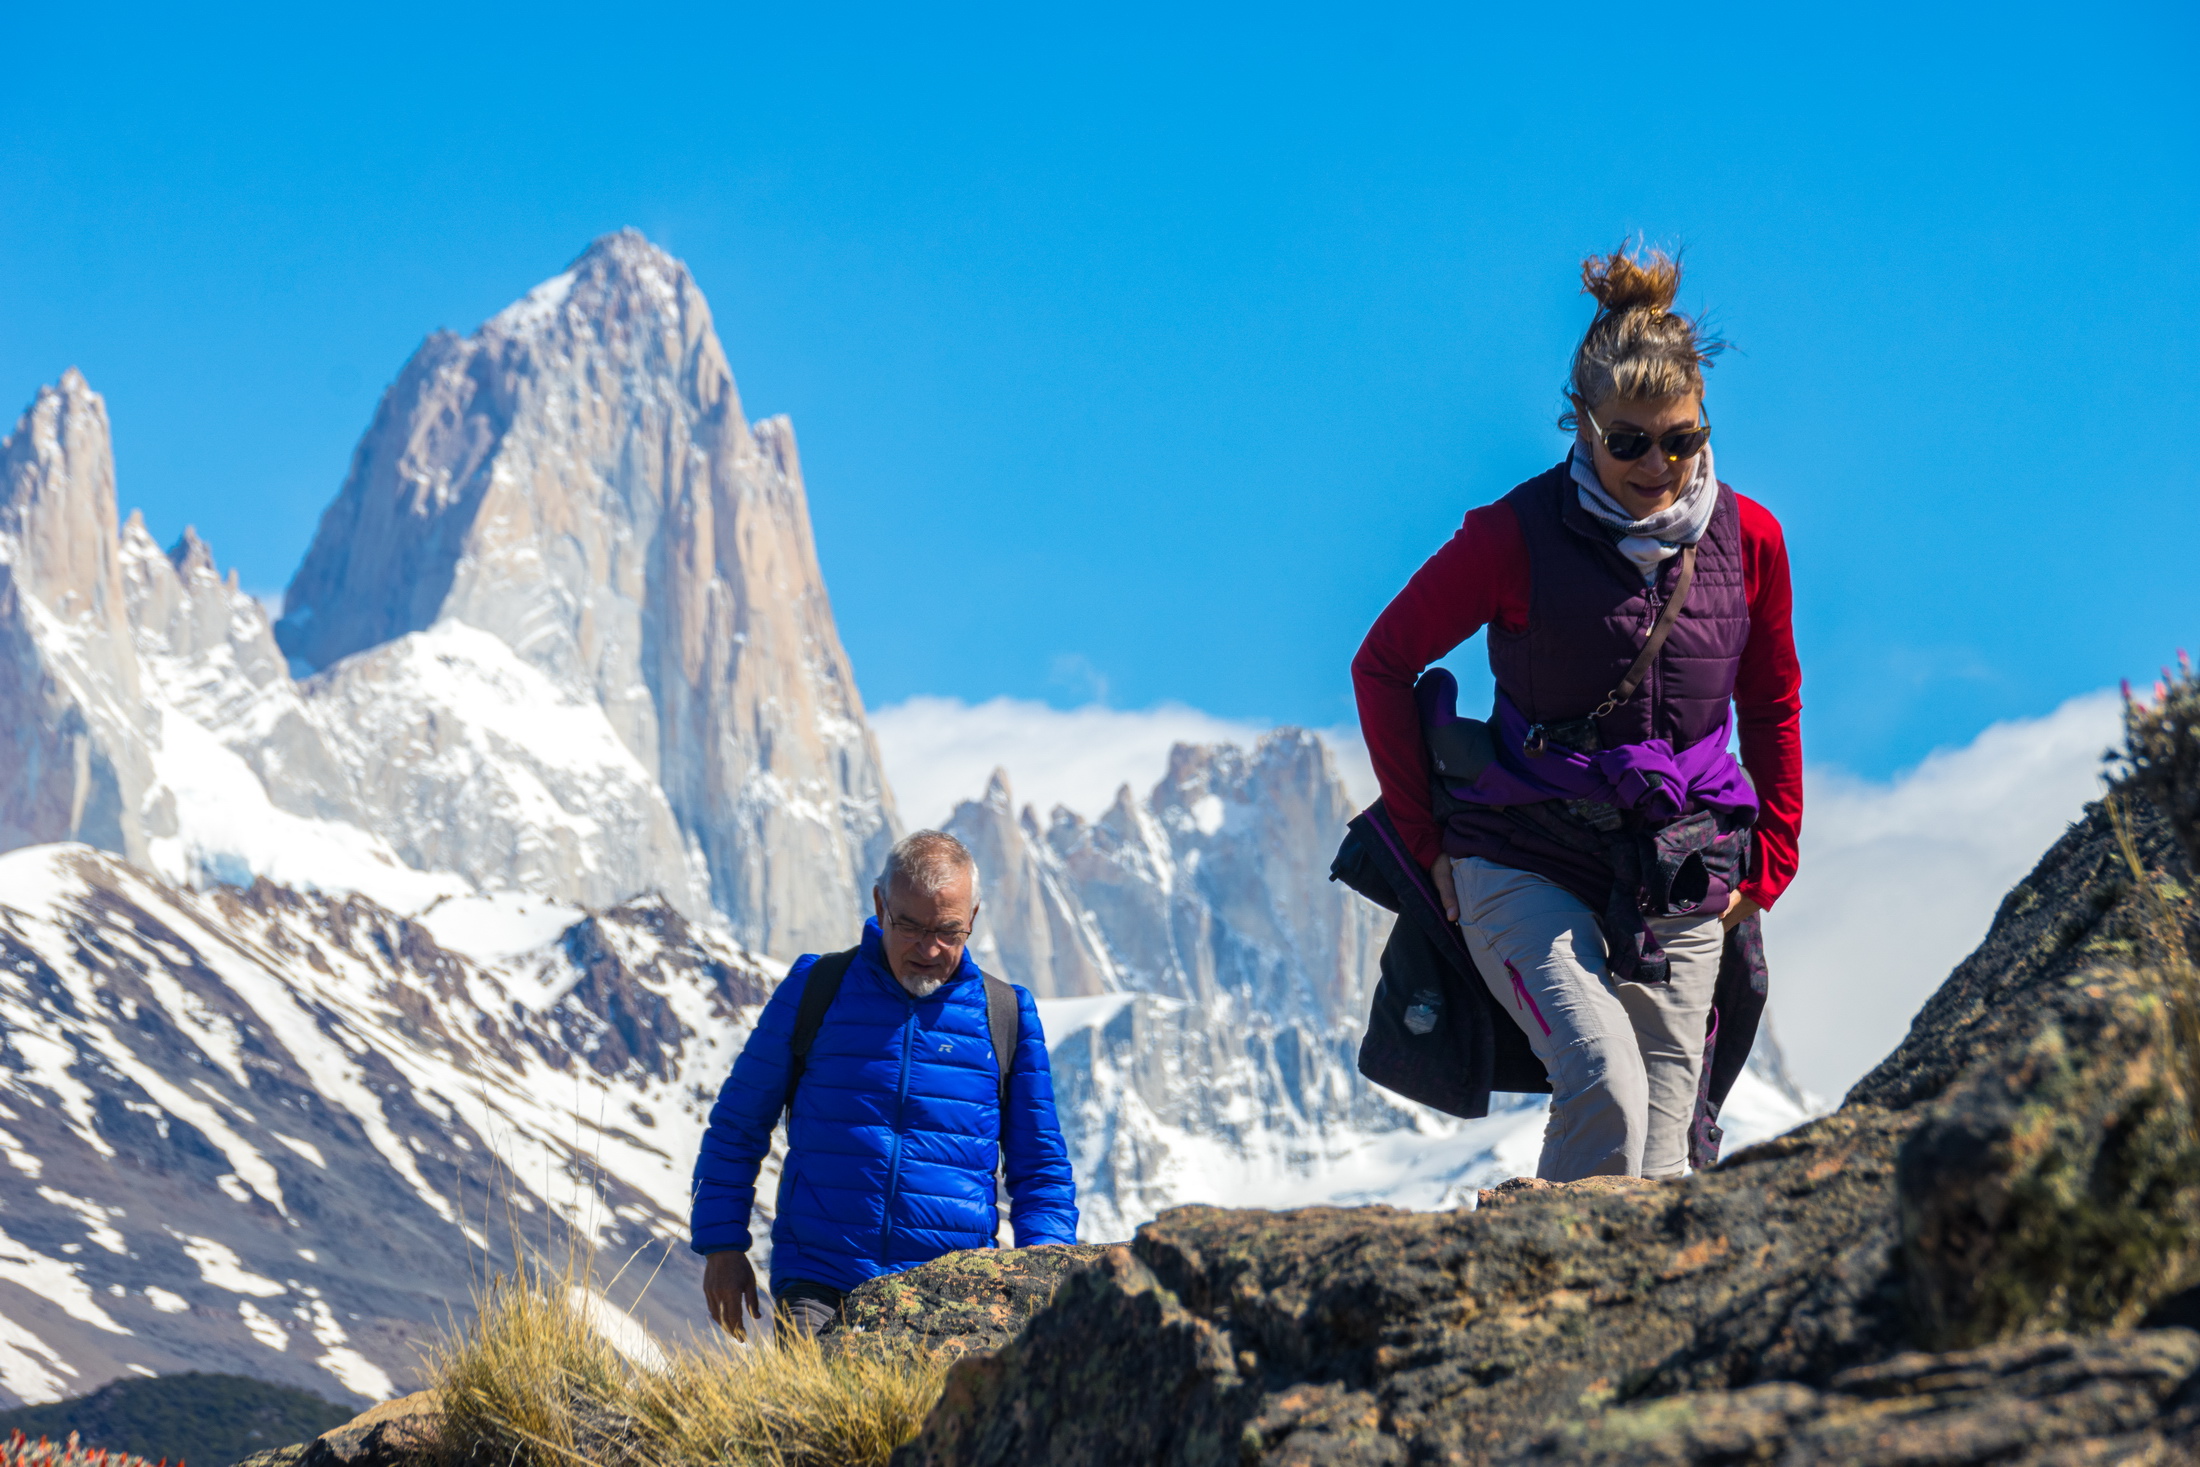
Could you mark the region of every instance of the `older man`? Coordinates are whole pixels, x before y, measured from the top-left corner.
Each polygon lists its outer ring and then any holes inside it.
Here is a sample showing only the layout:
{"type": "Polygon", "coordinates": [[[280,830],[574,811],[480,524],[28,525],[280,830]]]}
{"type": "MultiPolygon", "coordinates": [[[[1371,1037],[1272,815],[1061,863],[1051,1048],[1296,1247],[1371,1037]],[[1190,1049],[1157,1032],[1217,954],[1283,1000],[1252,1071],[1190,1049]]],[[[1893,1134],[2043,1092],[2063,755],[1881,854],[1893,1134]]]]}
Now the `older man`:
{"type": "Polygon", "coordinates": [[[949,834],[923,830],[896,844],[874,889],[875,915],[851,952],[800,958],[766,1005],[713,1106],[694,1176],[690,1247],[705,1257],[704,1292],[713,1320],[745,1340],[747,1319],[760,1316],[749,1225],[758,1171],[783,1108],[790,1138],[772,1228],[771,1291],[780,1317],[811,1333],[838,1315],[846,1293],[868,1278],[909,1269],[953,1250],[994,1247],[998,1226],[994,1170],[1005,1169],[1017,1245],[1075,1242],[1074,1180],[1056,1119],[1048,1058],[1035,1004],[1027,991],[982,973],[965,950],[978,909],[978,876],[968,848],[949,834]]]}

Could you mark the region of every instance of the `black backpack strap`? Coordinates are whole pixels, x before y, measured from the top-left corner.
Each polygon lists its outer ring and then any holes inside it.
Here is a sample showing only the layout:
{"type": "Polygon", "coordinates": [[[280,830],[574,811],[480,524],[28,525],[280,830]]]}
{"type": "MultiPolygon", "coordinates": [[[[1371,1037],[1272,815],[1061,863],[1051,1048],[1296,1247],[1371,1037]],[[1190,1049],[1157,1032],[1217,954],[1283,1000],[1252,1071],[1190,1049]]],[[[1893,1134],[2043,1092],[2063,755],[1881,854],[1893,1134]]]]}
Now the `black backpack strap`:
{"type": "Polygon", "coordinates": [[[797,1086],[806,1068],[808,1055],[825,1017],[859,949],[852,949],[821,955],[807,971],[791,1037],[791,1059],[783,1107],[790,1112],[797,1086]]]}
{"type": "Polygon", "coordinates": [[[981,969],[986,994],[988,1027],[999,1073],[999,1099],[1004,1135],[1010,1076],[1020,1035],[1020,1017],[1018,999],[1013,985],[981,969]]]}

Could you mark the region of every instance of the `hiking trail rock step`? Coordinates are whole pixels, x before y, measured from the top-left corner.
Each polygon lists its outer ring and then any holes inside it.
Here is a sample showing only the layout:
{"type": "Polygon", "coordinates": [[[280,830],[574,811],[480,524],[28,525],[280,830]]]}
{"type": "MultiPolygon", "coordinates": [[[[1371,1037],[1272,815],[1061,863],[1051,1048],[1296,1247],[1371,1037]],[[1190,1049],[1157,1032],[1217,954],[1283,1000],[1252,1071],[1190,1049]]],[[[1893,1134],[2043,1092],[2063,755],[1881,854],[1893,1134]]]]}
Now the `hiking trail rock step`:
{"type": "Polygon", "coordinates": [[[380,1403],[311,1441],[258,1453],[238,1463],[234,1467],[415,1467],[426,1458],[440,1414],[435,1392],[424,1390],[380,1403]]]}
{"type": "MultiPolygon", "coordinates": [[[[2179,1326],[2200,1318],[2200,1156],[2186,1099],[2191,1068],[2172,1047],[2144,898],[2096,805],[2006,899],[1986,940],[1924,1007],[1906,1040],[1831,1114],[1685,1181],[1509,1185],[1484,1191],[1475,1210],[1175,1208],[1095,1257],[1070,1261],[1051,1299],[1000,1349],[974,1349],[951,1370],[944,1400],[895,1467],[1122,1463],[2032,1463],[2200,1461],[2200,1335],[2179,1326]]],[[[997,1327],[1013,1284],[956,1261],[905,1274],[881,1315],[956,1328],[971,1313],[997,1327]]],[[[2142,807],[2131,818],[2149,880],[2190,890],[2193,875],[2165,823],[2142,807]]],[[[1020,1254],[998,1254],[995,1274],[1025,1268],[1020,1254]]]]}

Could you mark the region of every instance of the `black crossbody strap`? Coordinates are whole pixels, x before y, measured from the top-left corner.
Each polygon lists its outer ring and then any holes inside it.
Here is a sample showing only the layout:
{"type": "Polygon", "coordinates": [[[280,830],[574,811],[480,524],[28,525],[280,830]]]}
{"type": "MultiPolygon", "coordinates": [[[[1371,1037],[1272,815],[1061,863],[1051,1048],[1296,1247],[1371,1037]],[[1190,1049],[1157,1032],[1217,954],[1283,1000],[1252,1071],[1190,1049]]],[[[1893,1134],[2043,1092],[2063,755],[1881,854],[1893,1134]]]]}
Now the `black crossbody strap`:
{"type": "Polygon", "coordinates": [[[1643,647],[1624,676],[1590,717],[1602,718],[1632,697],[1641,684],[1673,629],[1684,607],[1692,584],[1697,546],[1689,545],[1682,548],[1673,591],[1657,618],[1643,647]]]}
{"type": "Polygon", "coordinates": [[[1020,1033],[1019,1005],[1013,985],[981,970],[986,994],[989,1033],[999,1072],[999,1100],[1005,1133],[1005,1118],[1009,1096],[1009,1083],[1020,1033]]]}
{"type": "Polygon", "coordinates": [[[809,1053],[827,1012],[859,950],[852,948],[820,956],[806,972],[790,1044],[791,1058],[783,1107],[790,1111],[797,1086],[805,1070],[809,1053]]]}
{"type": "Polygon", "coordinates": [[[986,996],[988,1030],[997,1063],[999,1076],[997,1133],[1000,1139],[997,1149],[997,1175],[1005,1182],[1006,1155],[1005,1146],[1011,1075],[1020,1034],[1020,1013],[1015,989],[1010,983],[981,970],[986,996]]]}

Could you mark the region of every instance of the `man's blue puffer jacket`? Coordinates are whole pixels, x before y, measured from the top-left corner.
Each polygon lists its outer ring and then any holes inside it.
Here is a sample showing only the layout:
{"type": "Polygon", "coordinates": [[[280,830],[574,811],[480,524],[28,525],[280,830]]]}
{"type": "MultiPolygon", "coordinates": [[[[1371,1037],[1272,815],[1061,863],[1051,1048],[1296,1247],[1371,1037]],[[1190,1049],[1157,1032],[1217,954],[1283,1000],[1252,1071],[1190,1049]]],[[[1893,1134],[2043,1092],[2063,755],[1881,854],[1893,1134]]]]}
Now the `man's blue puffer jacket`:
{"type": "MultiPolygon", "coordinates": [[[[1076,1242],[1075,1184],[1056,1116],[1044,1037],[1031,994],[1017,987],[1020,1032],[1010,1077],[1005,1137],[982,976],[966,950],[957,973],[930,996],[914,1000],[890,973],[874,919],[814,1040],[789,1115],[789,1149],[772,1230],[774,1291],[797,1278],[848,1291],[870,1277],[912,1268],[952,1250],[994,1247],[997,1224],[994,1177],[997,1157],[1003,1155],[1017,1245],[1076,1242]]],[[[799,959],[767,1003],[712,1110],[694,1176],[690,1247],[698,1253],[748,1249],[756,1177],[785,1097],[793,1028],[811,956],[799,959]]]]}

